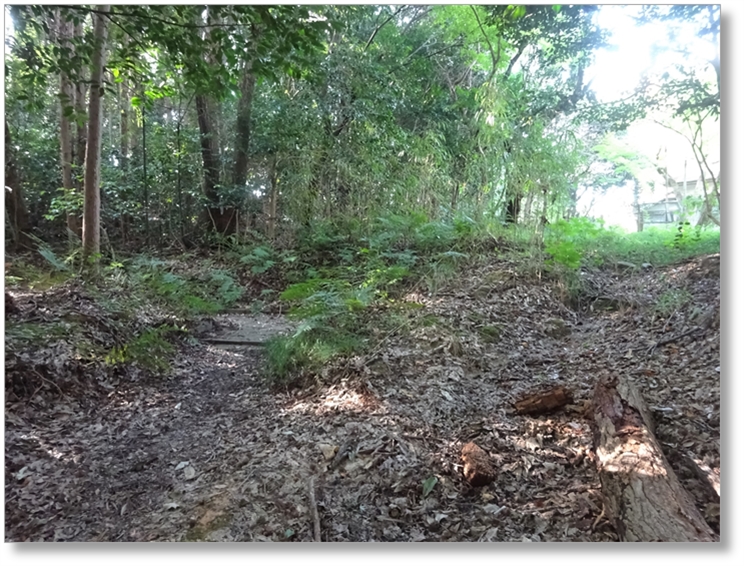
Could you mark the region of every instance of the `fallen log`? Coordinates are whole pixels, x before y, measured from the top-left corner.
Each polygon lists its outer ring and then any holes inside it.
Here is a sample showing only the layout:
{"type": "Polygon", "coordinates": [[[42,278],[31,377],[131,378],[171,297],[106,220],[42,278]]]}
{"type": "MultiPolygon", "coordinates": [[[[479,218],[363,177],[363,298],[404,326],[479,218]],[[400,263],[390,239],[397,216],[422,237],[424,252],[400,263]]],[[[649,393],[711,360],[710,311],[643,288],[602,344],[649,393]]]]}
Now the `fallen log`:
{"type": "Polygon", "coordinates": [[[517,414],[523,414],[536,415],[548,413],[565,405],[572,402],[572,393],[560,385],[548,391],[530,395],[516,402],[515,407],[517,414]]]}
{"type": "Polygon", "coordinates": [[[594,394],[594,441],[598,469],[608,513],[622,541],[667,542],[716,542],[718,538],[697,509],[691,496],[682,486],[666,459],[659,443],[655,437],[650,414],[637,390],[625,379],[605,375],[597,383],[594,394]]]}

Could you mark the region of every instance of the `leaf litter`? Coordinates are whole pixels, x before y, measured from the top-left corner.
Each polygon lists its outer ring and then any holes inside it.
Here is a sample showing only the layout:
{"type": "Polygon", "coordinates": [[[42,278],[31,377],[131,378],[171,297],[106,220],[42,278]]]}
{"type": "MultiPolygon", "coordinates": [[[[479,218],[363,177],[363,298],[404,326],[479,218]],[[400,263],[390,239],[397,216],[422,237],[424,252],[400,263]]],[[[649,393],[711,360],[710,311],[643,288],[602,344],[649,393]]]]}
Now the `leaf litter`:
{"type": "MultiPolygon", "coordinates": [[[[196,342],[181,342],[171,373],[159,377],[133,368],[115,370],[82,358],[63,336],[32,352],[11,335],[6,341],[6,541],[314,541],[314,515],[318,517],[322,541],[615,541],[618,537],[605,511],[593,458],[590,401],[595,377],[602,369],[625,374],[642,390],[656,420],[656,433],[673,468],[712,527],[719,531],[718,497],[709,480],[720,476],[719,275],[710,259],[704,258],[668,267],[625,274],[584,272],[578,311],[565,306],[555,282],[517,278],[507,261],[477,270],[431,297],[413,293],[409,299],[425,306],[412,313],[409,329],[387,337],[371,356],[341,360],[330,365],[311,390],[277,390],[262,379],[260,348],[224,349],[196,342]],[[525,395],[558,386],[572,390],[574,402],[546,416],[519,415],[513,405],[525,395]],[[488,453],[496,479],[475,489],[464,480],[460,451],[470,441],[488,453]]],[[[110,348],[121,334],[80,289],[66,288],[55,294],[16,297],[20,320],[58,321],[71,316],[93,342],[110,348]]]]}

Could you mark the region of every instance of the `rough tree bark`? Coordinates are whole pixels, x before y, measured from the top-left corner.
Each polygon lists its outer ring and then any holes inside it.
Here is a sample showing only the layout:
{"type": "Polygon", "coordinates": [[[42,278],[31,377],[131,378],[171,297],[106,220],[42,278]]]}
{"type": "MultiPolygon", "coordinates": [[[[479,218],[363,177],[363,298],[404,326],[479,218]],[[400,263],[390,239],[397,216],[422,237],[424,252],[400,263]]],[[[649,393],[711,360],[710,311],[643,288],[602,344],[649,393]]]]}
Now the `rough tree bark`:
{"type": "Polygon", "coordinates": [[[654,435],[652,419],[639,393],[625,379],[604,375],[597,383],[594,395],[594,441],[599,473],[610,516],[622,541],[668,542],[715,542],[718,538],[696,508],[691,496],[682,486],[667,461],[659,444],[654,435]]]}
{"type": "Polygon", "coordinates": [[[110,6],[105,5],[98,8],[99,13],[94,14],[94,32],[95,44],[91,60],[91,76],[89,102],[89,124],[85,163],[83,229],[83,258],[86,263],[91,258],[95,258],[100,252],[100,188],[99,184],[101,141],[101,100],[103,92],[102,78],[105,61],[106,35],[106,26],[107,20],[105,16],[110,10],[110,6]]]}

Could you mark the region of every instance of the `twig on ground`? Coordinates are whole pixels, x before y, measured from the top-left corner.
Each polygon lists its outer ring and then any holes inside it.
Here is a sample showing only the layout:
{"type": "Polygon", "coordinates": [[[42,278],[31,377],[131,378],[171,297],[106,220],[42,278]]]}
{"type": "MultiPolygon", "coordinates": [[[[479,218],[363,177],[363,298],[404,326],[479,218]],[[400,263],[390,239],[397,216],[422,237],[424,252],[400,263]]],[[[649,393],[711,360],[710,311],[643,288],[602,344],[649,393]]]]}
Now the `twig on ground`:
{"type": "Polygon", "coordinates": [[[647,356],[651,356],[656,348],[676,341],[684,337],[692,334],[700,330],[700,328],[696,326],[687,331],[669,338],[660,340],[658,341],[652,346],[647,350],[647,356]]]}

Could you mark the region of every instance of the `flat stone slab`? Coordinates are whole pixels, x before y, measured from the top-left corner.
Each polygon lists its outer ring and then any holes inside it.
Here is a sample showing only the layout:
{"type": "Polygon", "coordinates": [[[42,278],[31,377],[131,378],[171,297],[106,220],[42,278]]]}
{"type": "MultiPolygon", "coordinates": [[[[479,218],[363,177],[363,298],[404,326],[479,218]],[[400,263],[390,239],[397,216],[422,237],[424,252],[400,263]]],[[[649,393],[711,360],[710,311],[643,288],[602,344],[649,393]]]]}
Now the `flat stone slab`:
{"type": "Polygon", "coordinates": [[[219,331],[211,332],[205,337],[206,341],[213,341],[220,346],[261,345],[273,337],[286,334],[294,330],[295,324],[280,315],[258,314],[240,314],[228,313],[214,317],[220,326],[219,331]]]}

